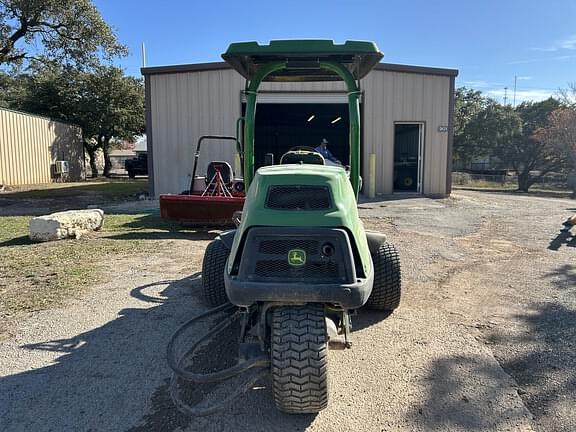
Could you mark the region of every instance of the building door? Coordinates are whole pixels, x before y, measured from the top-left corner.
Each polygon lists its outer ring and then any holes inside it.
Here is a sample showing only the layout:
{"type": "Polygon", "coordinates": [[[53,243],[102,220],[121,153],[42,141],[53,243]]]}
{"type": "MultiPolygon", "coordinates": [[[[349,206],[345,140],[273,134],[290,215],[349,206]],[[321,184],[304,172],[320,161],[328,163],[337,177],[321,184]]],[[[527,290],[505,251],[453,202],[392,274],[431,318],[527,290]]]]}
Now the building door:
{"type": "Polygon", "coordinates": [[[425,126],[421,123],[396,123],[394,133],[394,192],[406,192],[421,193],[422,189],[421,181],[422,173],[423,130],[425,126]]]}

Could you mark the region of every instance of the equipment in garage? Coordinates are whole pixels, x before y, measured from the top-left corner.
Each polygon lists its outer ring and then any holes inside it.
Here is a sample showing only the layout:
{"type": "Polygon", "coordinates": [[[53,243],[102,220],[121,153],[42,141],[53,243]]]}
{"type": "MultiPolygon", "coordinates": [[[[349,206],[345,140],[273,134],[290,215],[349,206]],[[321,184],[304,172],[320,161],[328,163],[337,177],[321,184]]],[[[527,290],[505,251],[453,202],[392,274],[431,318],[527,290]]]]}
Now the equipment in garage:
{"type": "MultiPolygon", "coordinates": [[[[349,130],[348,125],[348,109],[346,103],[321,103],[311,102],[299,103],[303,100],[315,100],[312,98],[294,98],[298,103],[258,103],[258,108],[256,113],[255,128],[254,160],[256,170],[265,164],[265,154],[273,154],[275,162],[292,147],[301,146],[317,147],[323,138],[329,139],[331,152],[345,165],[349,164],[348,157],[349,152],[348,143],[349,130]]],[[[269,97],[264,100],[274,100],[269,97]]]]}
{"type": "Polygon", "coordinates": [[[415,192],[419,192],[420,165],[421,131],[421,124],[395,124],[394,137],[394,191],[415,192]]]}

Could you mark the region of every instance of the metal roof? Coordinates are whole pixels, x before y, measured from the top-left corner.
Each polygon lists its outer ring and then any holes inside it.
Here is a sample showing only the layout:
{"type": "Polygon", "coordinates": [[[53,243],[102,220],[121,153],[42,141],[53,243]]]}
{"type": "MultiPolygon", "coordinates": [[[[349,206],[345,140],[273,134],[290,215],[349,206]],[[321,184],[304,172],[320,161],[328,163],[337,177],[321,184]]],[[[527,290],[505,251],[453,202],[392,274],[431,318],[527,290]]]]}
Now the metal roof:
{"type": "MultiPolygon", "coordinates": [[[[183,73],[233,69],[227,62],[209,62],[205,63],[186,64],[146,67],[141,69],[142,75],[172,74],[175,73],[183,73]]],[[[436,75],[453,77],[457,76],[459,71],[456,69],[431,67],[412,65],[408,65],[388,63],[377,63],[373,70],[395,72],[431,75],[436,75]]]]}

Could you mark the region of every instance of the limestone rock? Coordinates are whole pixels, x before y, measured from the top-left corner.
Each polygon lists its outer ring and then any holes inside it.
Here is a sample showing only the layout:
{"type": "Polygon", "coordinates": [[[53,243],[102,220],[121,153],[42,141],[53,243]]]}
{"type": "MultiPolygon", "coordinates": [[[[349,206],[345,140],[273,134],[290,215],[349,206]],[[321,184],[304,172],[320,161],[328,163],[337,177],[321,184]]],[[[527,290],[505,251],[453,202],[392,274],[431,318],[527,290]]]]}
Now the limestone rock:
{"type": "Polygon", "coordinates": [[[88,232],[98,230],[102,227],[104,216],[103,210],[99,209],[90,209],[88,210],[75,210],[60,212],[32,218],[30,222],[30,239],[34,241],[49,241],[70,238],[79,238],[84,234],[88,232]]]}

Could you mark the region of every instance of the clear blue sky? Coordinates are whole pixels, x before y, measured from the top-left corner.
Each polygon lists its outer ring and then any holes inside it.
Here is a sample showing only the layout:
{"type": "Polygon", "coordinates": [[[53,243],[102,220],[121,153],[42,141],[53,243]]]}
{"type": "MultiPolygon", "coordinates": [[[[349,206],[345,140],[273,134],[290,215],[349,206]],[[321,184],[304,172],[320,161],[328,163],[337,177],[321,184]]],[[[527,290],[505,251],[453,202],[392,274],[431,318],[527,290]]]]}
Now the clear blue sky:
{"type": "Polygon", "coordinates": [[[140,43],[145,42],[148,66],[217,61],[230,42],[253,40],[261,42],[285,38],[324,38],[342,42],[349,39],[373,40],[385,54],[384,62],[455,68],[461,70],[456,84],[478,89],[502,101],[505,86],[511,99],[515,75],[518,75],[517,102],[526,99],[539,100],[576,81],[576,0],[518,0],[436,1],[432,0],[374,1],[333,0],[329,1],[221,1],[95,0],[96,5],[107,22],[115,28],[121,41],[129,46],[132,55],[117,62],[130,74],[138,75],[140,63],[140,43]]]}

